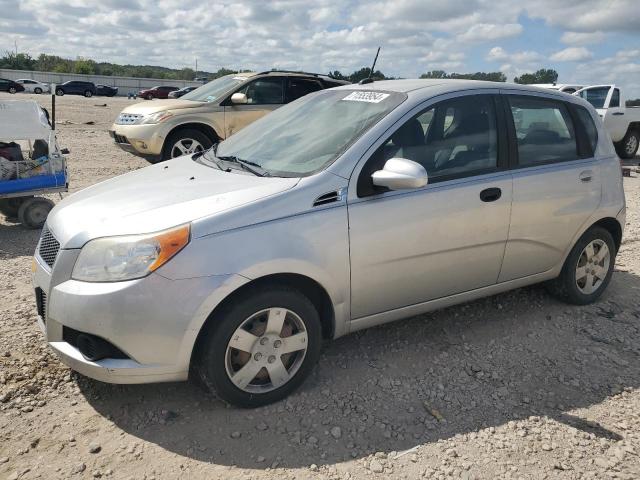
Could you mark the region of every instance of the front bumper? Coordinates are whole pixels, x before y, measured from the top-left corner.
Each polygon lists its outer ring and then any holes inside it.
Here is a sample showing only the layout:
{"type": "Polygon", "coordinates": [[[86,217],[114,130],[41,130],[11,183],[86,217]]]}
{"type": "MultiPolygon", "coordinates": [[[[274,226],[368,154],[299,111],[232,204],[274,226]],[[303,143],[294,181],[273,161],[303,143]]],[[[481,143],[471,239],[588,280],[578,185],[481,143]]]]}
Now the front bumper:
{"type": "Polygon", "coordinates": [[[164,125],[160,124],[140,125],[123,125],[113,124],[109,133],[119,147],[128,152],[143,157],[160,157],[166,136],[164,125]]]}
{"type": "Polygon", "coordinates": [[[38,323],[51,347],[64,364],[86,376],[109,383],[144,383],[187,380],[192,351],[199,331],[213,309],[230,292],[246,281],[243,277],[232,275],[211,276],[181,280],[170,280],[156,273],[139,280],[113,283],[88,283],[69,279],[79,250],[61,250],[52,271],[36,253],[34,264],[33,281],[35,287],[45,293],[47,300],[38,323]],[[108,341],[122,351],[128,358],[107,358],[96,361],[87,360],[75,346],[65,340],[66,328],[97,336],[108,341]]]}

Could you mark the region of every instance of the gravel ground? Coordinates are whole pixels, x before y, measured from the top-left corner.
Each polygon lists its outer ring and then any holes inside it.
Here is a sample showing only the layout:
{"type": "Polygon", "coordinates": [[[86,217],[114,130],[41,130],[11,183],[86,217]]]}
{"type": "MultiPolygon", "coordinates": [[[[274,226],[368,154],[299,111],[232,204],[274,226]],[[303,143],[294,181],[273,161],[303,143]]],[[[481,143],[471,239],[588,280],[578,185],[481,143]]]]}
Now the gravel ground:
{"type": "MultiPolygon", "coordinates": [[[[625,237],[610,287],[597,304],[583,307],[568,306],[553,299],[540,287],[527,288],[350,335],[326,346],[317,368],[301,389],[285,401],[252,411],[229,408],[190,383],[126,386],[107,385],[78,376],[62,365],[48,349],[36,325],[36,314],[30,281],[30,261],[39,233],[0,219],[0,478],[229,479],[317,479],[400,478],[523,479],[640,478],[640,177],[624,178],[628,207],[625,237]]],[[[115,147],[105,131],[128,100],[64,96],[57,99],[60,144],[71,149],[69,164],[72,191],[147,164],[115,147]]],[[[35,97],[49,107],[49,97],[35,97]]]]}

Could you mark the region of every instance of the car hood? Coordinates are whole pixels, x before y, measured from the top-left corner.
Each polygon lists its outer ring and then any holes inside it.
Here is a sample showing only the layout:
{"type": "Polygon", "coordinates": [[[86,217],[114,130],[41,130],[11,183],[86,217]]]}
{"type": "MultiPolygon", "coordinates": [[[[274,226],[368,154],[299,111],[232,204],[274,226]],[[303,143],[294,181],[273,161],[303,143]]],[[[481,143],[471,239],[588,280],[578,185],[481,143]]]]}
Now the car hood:
{"type": "Polygon", "coordinates": [[[51,211],[47,220],[48,227],[64,249],[80,248],[90,239],[107,236],[147,233],[158,231],[220,213],[290,189],[300,181],[296,178],[259,177],[234,170],[227,172],[195,162],[188,155],[129,173],[94,185],[66,198],[51,211]]]}
{"type": "Polygon", "coordinates": [[[121,112],[124,113],[140,114],[145,115],[167,110],[202,107],[204,103],[195,101],[176,99],[169,99],[165,100],[155,100],[152,102],[141,102],[127,107],[121,112]]]}

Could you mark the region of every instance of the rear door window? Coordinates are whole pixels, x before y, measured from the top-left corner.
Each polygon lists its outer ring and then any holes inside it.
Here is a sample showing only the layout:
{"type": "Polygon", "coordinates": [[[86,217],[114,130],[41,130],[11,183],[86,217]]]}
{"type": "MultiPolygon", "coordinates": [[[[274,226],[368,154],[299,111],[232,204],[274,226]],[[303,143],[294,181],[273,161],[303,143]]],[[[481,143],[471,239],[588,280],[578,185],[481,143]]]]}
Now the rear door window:
{"type": "Polygon", "coordinates": [[[519,165],[525,167],[577,159],[578,155],[576,137],[572,121],[567,107],[563,102],[538,98],[514,96],[509,98],[510,106],[515,129],[517,144],[519,165]]]}
{"type": "Polygon", "coordinates": [[[620,107],[620,90],[616,87],[613,92],[609,107],[620,107]]]}
{"type": "Polygon", "coordinates": [[[319,81],[309,79],[299,78],[289,78],[287,90],[286,95],[286,101],[290,102],[308,94],[323,89],[319,81]]]}

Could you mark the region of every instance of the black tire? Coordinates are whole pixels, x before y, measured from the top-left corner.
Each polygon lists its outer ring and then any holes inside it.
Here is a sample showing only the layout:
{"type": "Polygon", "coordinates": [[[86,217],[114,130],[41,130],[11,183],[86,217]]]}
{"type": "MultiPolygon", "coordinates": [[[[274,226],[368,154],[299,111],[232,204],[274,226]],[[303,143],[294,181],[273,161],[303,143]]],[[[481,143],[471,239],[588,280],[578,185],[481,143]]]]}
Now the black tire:
{"type": "Polygon", "coordinates": [[[152,94],[148,94],[145,98],[148,100],[153,100],[153,98],[154,98],[152,94]]]}
{"type": "Polygon", "coordinates": [[[56,89],[55,94],[58,96],[64,96],[65,93],[64,90],[60,89],[56,89]]]}
{"type": "Polygon", "coordinates": [[[618,156],[623,159],[632,159],[636,156],[640,143],[640,131],[636,130],[629,130],[623,139],[615,145],[618,156]]]}
{"type": "Polygon", "coordinates": [[[14,87],[9,87],[8,92],[11,94],[15,94],[17,91],[18,90],[14,87]]]}
{"type": "Polygon", "coordinates": [[[611,279],[614,268],[616,253],[616,249],[614,240],[610,232],[601,227],[595,226],[585,232],[576,243],[567,258],[560,274],[557,278],[547,283],[547,288],[553,295],[566,302],[577,305],[585,305],[595,302],[602,294],[606,289],[611,279]],[[610,254],[610,259],[607,273],[602,282],[592,294],[584,294],[578,287],[576,279],[576,269],[581,256],[586,246],[596,240],[600,240],[607,244],[610,254]]]}
{"type": "Polygon", "coordinates": [[[195,369],[204,385],[221,399],[235,406],[246,408],[254,408],[281,400],[297,389],[311,372],[319,357],[322,340],[320,317],[313,303],[303,294],[292,288],[274,285],[242,294],[225,305],[210,319],[209,328],[200,342],[195,369]],[[288,381],[276,389],[263,393],[247,392],[241,389],[232,382],[226,367],[227,347],[233,335],[241,324],[257,312],[274,307],[286,308],[297,315],[303,322],[307,335],[307,350],[298,368],[288,381]]]}
{"type": "Polygon", "coordinates": [[[175,158],[180,155],[173,155],[175,145],[181,140],[192,139],[200,143],[203,149],[205,150],[210,148],[216,140],[212,139],[201,131],[194,129],[186,128],[184,129],[176,130],[169,135],[165,141],[162,152],[161,159],[158,161],[163,161],[175,158]]]}
{"type": "Polygon", "coordinates": [[[54,203],[48,199],[40,197],[32,197],[22,202],[18,211],[18,220],[25,228],[32,229],[42,228],[45,223],[48,214],[54,206],[54,203]]]}
{"type": "Polygon", "coordinates": [[[17,218],[20,206],[24,201],[31,197],[13,197],[15,198],[0,199],[0,211],[5,217],[13,219],[17,218]]]}
{"type": "Polygon", "coordinates": [[[34,89],[34,93],[37,94],[42,94],[43,90],[41,88],[37,87],[34,89]]]}
{"type": "Polygon", "coordinates": [[[90,90],[86,90],[85,92],[84,90],[84,96],[87,98],[89,98],[93,96],[93,94],[90,90]]]}

